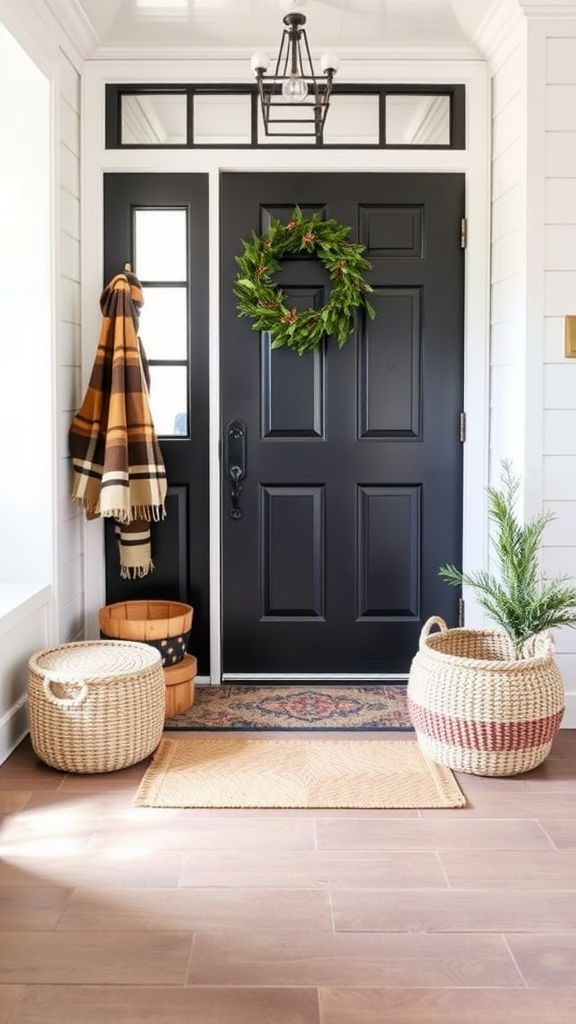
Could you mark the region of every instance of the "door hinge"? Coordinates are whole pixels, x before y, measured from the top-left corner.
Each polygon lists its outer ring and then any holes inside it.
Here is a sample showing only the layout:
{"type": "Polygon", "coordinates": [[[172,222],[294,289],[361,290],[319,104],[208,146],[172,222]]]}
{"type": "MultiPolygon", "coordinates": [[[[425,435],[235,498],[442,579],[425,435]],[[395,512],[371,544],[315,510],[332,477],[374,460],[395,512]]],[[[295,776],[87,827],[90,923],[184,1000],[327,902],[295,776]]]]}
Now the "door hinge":
{"type": "Polygon", "coordinates": [[[458,627],[460,628],[464,627],[465,623],[465,602],[463,598],[459,598],[458,603],[458,627]]]}
{"type": "Polygon", "coordinates": [[[461,248],[465,249],[467,247],[468,229],[468,225],[467,218],[462,218],[460,228],[460,242],[461,248]]]}
{"type": "Polygon", "coordinates": [[[459,439],[463,444],[466,440],[466,412],[461,412],[459,416],[459,439]]]}

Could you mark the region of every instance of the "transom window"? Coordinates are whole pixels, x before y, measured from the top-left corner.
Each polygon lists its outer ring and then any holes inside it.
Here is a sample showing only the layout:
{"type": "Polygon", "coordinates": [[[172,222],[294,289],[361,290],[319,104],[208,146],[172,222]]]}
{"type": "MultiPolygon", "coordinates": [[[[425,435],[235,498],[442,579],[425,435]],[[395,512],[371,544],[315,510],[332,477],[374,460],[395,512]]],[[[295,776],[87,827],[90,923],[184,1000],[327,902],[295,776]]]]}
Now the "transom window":
{"type": "Polygon", "coordinates": [[[334,148],[465,149],[465,85],[334,85],[330,107],[322,139],[300,135],[301,124],[295,118],[293,133],[288,119],[284,137],[265,135],[256,88],[252,86],[162,85],[106,85],[106,148],[215,148],[311,146],[334,148]]]}

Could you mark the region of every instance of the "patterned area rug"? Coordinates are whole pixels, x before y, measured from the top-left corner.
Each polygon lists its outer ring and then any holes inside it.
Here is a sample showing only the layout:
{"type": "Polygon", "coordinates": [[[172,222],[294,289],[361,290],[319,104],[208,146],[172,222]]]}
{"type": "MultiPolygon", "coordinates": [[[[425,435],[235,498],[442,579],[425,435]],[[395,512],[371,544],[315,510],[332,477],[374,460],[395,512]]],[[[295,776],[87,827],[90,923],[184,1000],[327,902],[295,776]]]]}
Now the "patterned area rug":
{"type": "Polygon", "coordinates": [[[407,708],[406,683],[338,686],[328,685],[277,685],[260,686],[246,685],[196,686],[193,706],[188,710],[166,719],[166,730],[280,730],[284,731],[303,730],[412,730],[407,708]]]}

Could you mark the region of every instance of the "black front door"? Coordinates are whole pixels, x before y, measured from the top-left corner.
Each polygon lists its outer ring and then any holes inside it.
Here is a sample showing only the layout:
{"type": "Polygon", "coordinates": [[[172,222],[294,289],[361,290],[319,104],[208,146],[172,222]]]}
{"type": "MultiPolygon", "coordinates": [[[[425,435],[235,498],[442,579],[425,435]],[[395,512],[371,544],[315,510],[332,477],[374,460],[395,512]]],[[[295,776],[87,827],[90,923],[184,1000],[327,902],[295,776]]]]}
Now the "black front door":
{"type": "MultiPolygon", "coordinates": [[[[438,567],[446,562],[461,563],[462,491],[462,450],[459,427],[463,398],[463,303],[464,259],[460,241],[465,179],[460,174],[227,174],[222,177],[221,377],[222,425],[222,625],[224,678],[407,674],[424,620],[435,613],[455,625],[458,594],[438,578],[438,567]],[[305,214],[316,210],[352,228],[349,239],[363,244],[373,269],[367,276],[374,289],[375,321],[363,319],[342,350],[329,340],[321,350],[301,356],[288,349],[271,350],[269,337],[253,331],[249,319],[239,319],[233,290],[242,239],[265,232],[271,216],[286,220],[297,203],[305,214]],[[246,427],[245,474],[239,499],[242,516],[233,519],[230,481],[226,477],[228,432],[234,419],[246,427]]],[[[286,260],[277,278],[297,309],[327,303],[327,279],[319,260],[308,257],[286,260]]]]}

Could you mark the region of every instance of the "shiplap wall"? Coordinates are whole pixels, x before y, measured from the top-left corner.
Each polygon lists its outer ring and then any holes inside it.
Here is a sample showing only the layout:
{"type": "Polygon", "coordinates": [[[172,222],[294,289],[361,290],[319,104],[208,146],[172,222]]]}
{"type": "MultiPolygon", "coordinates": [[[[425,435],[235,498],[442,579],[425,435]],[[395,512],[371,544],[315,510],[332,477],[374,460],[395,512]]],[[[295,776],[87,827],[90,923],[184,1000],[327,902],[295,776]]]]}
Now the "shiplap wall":
{"type": "Polygon", "coordinates": [[[58,273],[56,320],[57,343],[56,348],[56,461],[57,483],[56,519],[57,525],[57,572],[58,580],[57,603],[59,641],[66,642],[82,637],[84,627],[83,520],[81,513],[70,497],[70,462],[68,454],[68,427],[81,402],[81,339],[80,316],[81,301],[80,260],[80,79],[78,73],[64,52],[60,49],[58,111],[59,133],[57,159],[58,199],[57,203],[58,273]]]}
{"type": "MultiPolygon", "coordinates": [[[[53,538],[52,577],[44,589],[20,608],[14,607],[0,621],[0,645],[2,649],[2,673],[0,679],[0,762],[4,760],[27,732],[26,703],[28,657],[38,648],[72,640],[82,635],[84,619],[84,593],[81,519],[70,498],[70,469],[67,451],[67,437],[70,420],[79,403],[80,388],[80,76],[81,60],[42,0],[0,0],[0,20],[51,82],[53,119],[52,150],[53,180],[51,190],[52,233],[52,343],[50,357],[53,372],[45,385],[52,388],[52,421],[40,425],[52,438],[52,463],[55,499],[52,503],[53,538]]],[[[49,515],[48,509],[40,504],[38,514],[49,515]]]]}
{"type": "Polygon", "coordinates": [[[22,0],[16,5],[9,0],[0,0],[0,17],[8,29],[50,79],[52,90],[53,132],[52,233],[53,269],[52,277],[53,295],[53,423],[46,426],[53,438],[54,501],[53,506],[53,576],[52,583],[51,639],[55,644],[80,638],[84,627],[84,593],[82,520],[70,497],[70,466],[67,449],[69,423],[80,402],[81,355],[80,332],[81,289],[80,276],[80,102],[82,58],[44,0],[22,0]]]}
{"type": "Polygon", "coordinates": [[[520,25],[515,39],[504,54],[492,78],[492,149],[491,258],[490,427],[490,481],[498,480],[501,459],[510,458],[521,473],[524,462],[523,444],[524,432],[525,359],[526,221],[526,98],[525,48],[520,25]]]}
{"type": "MultiPolygon", "coordinates": [[[[558,518],[545,531],[541,568],[547,575],[566,574],[576,577],[576,361],[564,356],[564,316],[576,312],[576,19],[554,21],[517,19],[504,44],[495,48],[491,58],[492,104],[492,169],[490,405],[490,480],[497,482],[501,458],[511,458],[523,482],[521,514],[529,515],[550,508],[558,518]]],[[[564,726],[576,727],[576,631],[567,628],[555,631],[556,654],[568,698],[564,726]]]]}
{"type": "MultiPolygon", "coordinates": [[[[564,317],[569,314],[576,315],[576,20],[550,27],[543,38],[545,80],[545,216],[544,281],[544,318],[543,503],[557,514],[557,520],[547,529],[543,559],[545,570],[550,573],[567,573],[576,578],[576,360],[564,357],[564,317]]],[[[576,692],[576,630],[558,630],[556,642],[557,657],[567,689],[576,692]]]]}

